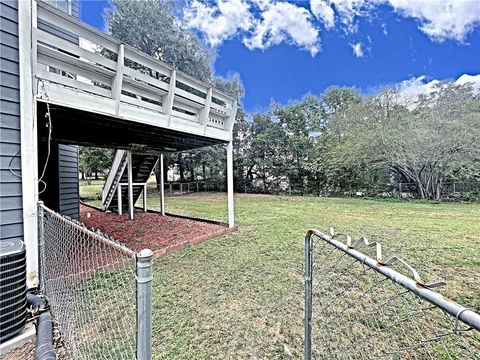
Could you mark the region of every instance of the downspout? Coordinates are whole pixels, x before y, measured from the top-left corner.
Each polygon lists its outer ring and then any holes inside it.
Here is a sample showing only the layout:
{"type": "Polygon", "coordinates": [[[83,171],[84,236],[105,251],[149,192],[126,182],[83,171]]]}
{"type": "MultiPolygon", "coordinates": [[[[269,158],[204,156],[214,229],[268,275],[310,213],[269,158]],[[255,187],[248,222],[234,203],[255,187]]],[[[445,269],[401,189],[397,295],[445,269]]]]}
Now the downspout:
{"type": "Polygon", "coordinates": [[[42,311],[45,308],[46,303],[42,297],[27,293],[27,304],[35,310],[33,311],[41,311],[38,317],[37,328],[37,343],[35,353],[35,360],[56,360],[56,354],[53,345],[53,334],[52,317],[49,311],[42,311]]]}

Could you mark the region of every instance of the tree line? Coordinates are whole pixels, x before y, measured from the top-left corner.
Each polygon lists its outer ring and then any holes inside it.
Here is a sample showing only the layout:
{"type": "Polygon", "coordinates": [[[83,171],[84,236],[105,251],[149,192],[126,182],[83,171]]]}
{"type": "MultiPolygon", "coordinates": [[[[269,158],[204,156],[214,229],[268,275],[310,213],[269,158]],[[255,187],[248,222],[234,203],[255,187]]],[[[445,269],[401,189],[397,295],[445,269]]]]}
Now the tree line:
{"type": "MultiPolygon", "coordinates": [[[[242,111],[238,113],[234,130],[234,175],[236,191],[243,192],[311,194],[322,195],[351,195],[359,192],[368,195],[388,195],[398,182],[407,184],[405,189],[415,197],[423,199],[440,199],[447,184],[457,181],[476,182],[480,181],[480,98],[470,85],[458,85],[444,81],[432,93],[421,95],[417,99],[406,101],[397,89],[387,89],[377,95],[363,96],[354,89],[330,89],[319,97],[307,96],[303,100],[286,105],[272,104],[267,113],[249,115],[242,111]]],[[[225,181],[225,147],[218,146],[168,156],[169,164],[178,171],[180,181],[207,179],[221,183],[225,181]]]]}

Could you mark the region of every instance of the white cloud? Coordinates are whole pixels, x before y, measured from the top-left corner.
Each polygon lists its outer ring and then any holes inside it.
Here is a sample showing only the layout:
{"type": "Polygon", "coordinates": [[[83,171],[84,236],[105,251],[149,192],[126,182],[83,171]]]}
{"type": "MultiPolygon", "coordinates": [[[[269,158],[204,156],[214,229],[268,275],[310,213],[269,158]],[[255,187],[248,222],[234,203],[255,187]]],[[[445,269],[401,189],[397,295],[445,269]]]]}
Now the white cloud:
{"type": "Polygon", "coordinates": [[[295,45],[310,52],[312,56],[316,55],[320,49],[319,32],[312,23],[312,18],[310,12],[304,8],[285,2],[271,3],[263,2],[262,11],[260,20],[255,21],[254,31],[248,36],[244,37],[244,44],[250,49],[265,49],[283,42],[287,42],[295,45]]]}
{"type": "Polygon", "coordinates": [[[236,35],[240,31],[248,31],[253,25],[253,19],[250,10],[249,4],[243,0],[219,0],[216,6],[211,6],[196,0],[194,0],[189,7],[185,7],[184,18],[188,26],[202,32],[205,36],[208,44],[212,46],[218,46],[225,40],[236,35]]]}
{"type": "Polygon", "coordinates": [[[417,19],[419,22],[419,29],[432,39],[438,41],[443,41],[449,39],[456,40],[460,42],[464,41],[466,36],[476,25],[480,24],[480,1],[476,0],[328,0],[328,5],[334,10],[340,22],[344,25],[349,32],[353,32],[357,29],[355,21],[355,17],[365,17],[372,16],[376,6],[383,4],[391,5],[395,12],[402,16],[417,19]]]}
{"type": "Polygon", "coordinates": [[[364,50],[363,45],[359,42],[357,43],[351,44],[352,49],[354,54],[357,58],[362,58],[364,55],[364,50]]]}
{"type": "Polygon", "coordinates": [[[326,28],[333,28],[335,24],[334,10],[332,8],[326,0],[310,0],[310,7],[313,14],[319,21],[323,22],[326,28]]]}
{"type": "MultiPolygon", "coordinates": [[[[354,20],[356,16],[367,16],[366,8],[370,8],[369,4],[367,0],[330,0],[331,5],[334,7],[339,17],[341,22],[346,26],[348,31],[353,32],[357,30],[354,20]]],[[[378,2],[376,1],[370,1],[373,2],[378,2]]]]}
{"type": "Polygon", "coordinates": [[[244,44],[250,49],[265,49],[283,42],[290,43],[308,51],[315,56],[320,49],[319,30],[313,25],[313,17],[307,9],[287,2],[276,2],[269,0],[258,0],[254,2],[243,0],[218,0],[214,3],[195,0],[184,10],[184,20],[190,28],[198,30],[204,34],[208,44],[212,46],[218,46],[224,41],[235,36],[240,35],[244,44]]]}
{"type": "Polygon", "coordinates": [[[419,29],[434,40],[441,41],[448,39],[453,39],[462,42],[475,25],[480,23],[480,2],[476,0],[435,0],[431,1],[407,0],[388,0],[389,4],[394,8],[394,10],[404,16],[416,18],[420,21],[420,25],[419,29]]]}
{"type": "Polygon", "coordinates": [[[420,94],[426,94],[431,93],[434,89],[435,85],[439,83],[439,80],[432,80],[427,82],[427,77],[423,75],[418,77],[405,80],[401,82],[397,85],[401,98],[407,102],[411,102],[415,100],[420,94]]]}
{"type": "MultiPolygon", "coordinates": [[[[422,76],[416,77],[401,82],[397,85],[398,91],[399,89],[400,98],[403,103],[413,103],[417,99],[419,95],[424,94],[429,94],[435,91],[435,87],[441,82],[435,79],[428,82],[426,76],[422,76]]],[[[467,83],[471,83],[474,89],[480,92],[480,74],[474,75],[462,74],[454,83],[461,85],[467,83]]]]}
{"type": "MultiPolygon", "coordinates": [[[[314,56],[320,51],[319,31],[316,24],[321,23],[329,30],[338,27],[349,33],[357,31],[359,18],[375,18],[375,12],[379,5],[389,5],[399,16],[416,19],[420,30],[436,42],[451,39],[463,42],[468,34],[480,23],[480,0],[310,0],[310,11],[304,7],[285,0],[194,0],[184,8],[184,20],[187,26],[202,33],[210,46],[218,46],[228,39],[238,36],[249,49],[265,49],[283,42],[291,44],[308,51],[314,56]]],[[[365,53],[365,48],[357,43],[352,45],[355,55],[361,58],[365,53]]],[[[381,24],[384,34],[388,34],[385,24],[381,24]]]]}
{"type": "Polygon", "coordinates": [[[463,74],[456,80],[456,83],[461,85],[463,84],[470,83],[473,87],[475,89],[478,91],[480,91],[480,74],[475,75],[463,74]]]}

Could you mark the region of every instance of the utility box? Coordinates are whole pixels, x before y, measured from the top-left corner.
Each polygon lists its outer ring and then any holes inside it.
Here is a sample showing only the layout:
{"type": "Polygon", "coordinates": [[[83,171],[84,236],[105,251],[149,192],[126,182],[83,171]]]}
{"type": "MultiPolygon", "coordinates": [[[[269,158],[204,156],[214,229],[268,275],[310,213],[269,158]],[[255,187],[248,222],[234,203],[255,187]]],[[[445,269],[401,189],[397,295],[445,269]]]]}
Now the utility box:
{"type": "Polygon", "coordinates": [[[27,290],[26,283],[26,253],[25,246],[22,240],[17,238],[13,238],[0,241],[0,334],[0,343],[14,336],[23,330],[26,320],[26,294],[27,290]]]}

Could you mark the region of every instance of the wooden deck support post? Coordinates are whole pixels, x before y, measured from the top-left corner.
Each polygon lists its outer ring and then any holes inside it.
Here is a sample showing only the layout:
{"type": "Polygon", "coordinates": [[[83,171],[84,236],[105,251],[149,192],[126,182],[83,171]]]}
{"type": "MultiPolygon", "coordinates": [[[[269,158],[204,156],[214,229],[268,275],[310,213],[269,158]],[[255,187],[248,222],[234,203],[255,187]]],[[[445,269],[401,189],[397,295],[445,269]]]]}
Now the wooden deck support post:
{"type": "Polygon", "coordinates": [[[132,156],[131,151],[127,151],[127,158],[128,164],[127,162],[128,180],[128,196],[129,212],[129,216],[130,220],[134,220],[134,211],[133,196],[133,192],[132,177],[133,179],[132,170],[132,156]]]}
{"type": "Polygon", "coordinates": [[[164,181],[164,156],[162,153],[160,156],[160,204],[160,208],[162,216],[166,215],[165,214],[165,203],[164,198],[165,200],[164,181]]]}
{"type": "Polygon", "coordinates": [[[229,140],[227,147],[227,188],[228,210],[228,222],[229,228],[234,227],[234,195],[233,172],[233,140],[229,140]]]}
{"type": "Polygon", "coordinates": [[[118,215],[122,215],[122,210],[123,212],[122,205],[122,199],[121,184],[118,184],[117,191],[117,207],[118,215]]]}
{"type": "Polygon", "coordinates": [[[146,212],[147,212],[147,183],[144,184],[143,193],[143,211],[146,212]]]}
{"type": "Polygon", "coordinates": [[[37,138],[37,115],[36,102],[33,96],[36,89],[35,77],[36,73],[36,34],[35,30],[37,25],[36,12],[36,1],[18,1],[18,39],[19,61],[19,77],[20,81],[19,98],[20,104],[19,108],[20,116],[20,144],[21,178],[23,217],[23,233],[26,251],[27,288],[33,288],[39,286],[38,221],[37,217],[38,185],[38,161],[37,138]]]}

